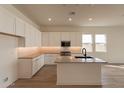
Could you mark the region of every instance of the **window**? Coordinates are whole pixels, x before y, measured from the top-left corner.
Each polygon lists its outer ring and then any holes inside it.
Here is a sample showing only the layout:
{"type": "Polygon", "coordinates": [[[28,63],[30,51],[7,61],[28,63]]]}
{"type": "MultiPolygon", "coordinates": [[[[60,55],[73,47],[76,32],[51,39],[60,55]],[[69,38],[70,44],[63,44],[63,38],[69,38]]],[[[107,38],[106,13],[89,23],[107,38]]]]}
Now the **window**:
{"type": "Polygon", "coordinates": [[[96,34],[95,37],[95,48],[96,52],[106,52],[106,35],[102,34],[96,34]]]}
{"type": "Polygon", "coordinates": [[[92,52],[93,48],[92,50],[92,35],[90,34],[83,34],[82,37],[82,48],[86,48],[88,52],[92,52]]]}

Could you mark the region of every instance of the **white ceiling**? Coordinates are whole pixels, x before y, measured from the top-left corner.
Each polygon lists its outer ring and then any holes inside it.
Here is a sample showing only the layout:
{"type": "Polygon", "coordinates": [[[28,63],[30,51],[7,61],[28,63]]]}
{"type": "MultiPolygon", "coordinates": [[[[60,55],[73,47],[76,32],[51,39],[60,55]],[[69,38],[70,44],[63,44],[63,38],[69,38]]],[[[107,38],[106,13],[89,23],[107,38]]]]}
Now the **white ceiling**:
{"type": "Polygon", "coordinates": [[[81,4],[80,5],[78,4],[70,5],[69,3],[68,5],[60,4],[56,5],[58,4],[26,4],[22,5],[14,5],[14,6],[27,16],[36,23],[41,26],[124,26],[124,5],[100,5],[99,3],[99,5],[81,4]],[[69,15],[70,12],[74,12],[73,11],[77,13],[74,15],[69,15]],[[68,20],[69,17],[72,17],[72,21],[71,22],[69,21],[68,20]],[[52,18],[52,22],[51,20],[49,23],[48,18],[52,18]],[[88,18],[93,18],[93,20],[91,21],[88,20],[88,18]]]}

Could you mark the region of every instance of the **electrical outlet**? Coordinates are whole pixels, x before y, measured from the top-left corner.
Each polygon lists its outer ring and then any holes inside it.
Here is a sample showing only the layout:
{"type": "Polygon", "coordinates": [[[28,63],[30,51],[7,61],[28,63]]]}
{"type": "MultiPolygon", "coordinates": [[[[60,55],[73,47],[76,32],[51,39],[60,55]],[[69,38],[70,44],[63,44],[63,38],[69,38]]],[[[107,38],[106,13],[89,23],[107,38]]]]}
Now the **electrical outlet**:
{"type": "Polygon", "coordinates": [[[8,81],[8,77],[7,77],[3,79],[3,82],[7,82],[8,81]]]}

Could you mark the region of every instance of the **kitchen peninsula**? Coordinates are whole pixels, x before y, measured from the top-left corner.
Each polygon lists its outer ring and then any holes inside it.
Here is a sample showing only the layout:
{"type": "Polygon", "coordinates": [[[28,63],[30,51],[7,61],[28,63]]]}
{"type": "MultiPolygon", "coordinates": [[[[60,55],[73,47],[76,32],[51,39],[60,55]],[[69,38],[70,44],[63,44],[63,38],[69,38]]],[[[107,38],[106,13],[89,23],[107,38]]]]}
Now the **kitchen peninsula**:
{"type": "Polygon", "coordinates": [[[107,63],[107,62],[97,58],[86,58],[88,59],[82,58],[76,58],[72,56],[59,56],[55,61],[57,64],[57,85],[101,85],[101,67],[102,65],[107,63]]]}

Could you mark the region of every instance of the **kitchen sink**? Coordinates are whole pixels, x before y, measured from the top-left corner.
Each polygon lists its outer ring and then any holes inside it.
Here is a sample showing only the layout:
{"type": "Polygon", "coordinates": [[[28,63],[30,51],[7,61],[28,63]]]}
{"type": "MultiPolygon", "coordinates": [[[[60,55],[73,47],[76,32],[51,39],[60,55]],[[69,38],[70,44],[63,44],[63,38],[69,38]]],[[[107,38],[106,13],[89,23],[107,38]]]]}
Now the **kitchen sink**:
{"type": "Polygon", "coordinates": [[[75,58],[81,58],[90,59],[88,58],[92,59],[94,57],[88,56],[84,57],[86,56],[75,56],[75,58]]]}

